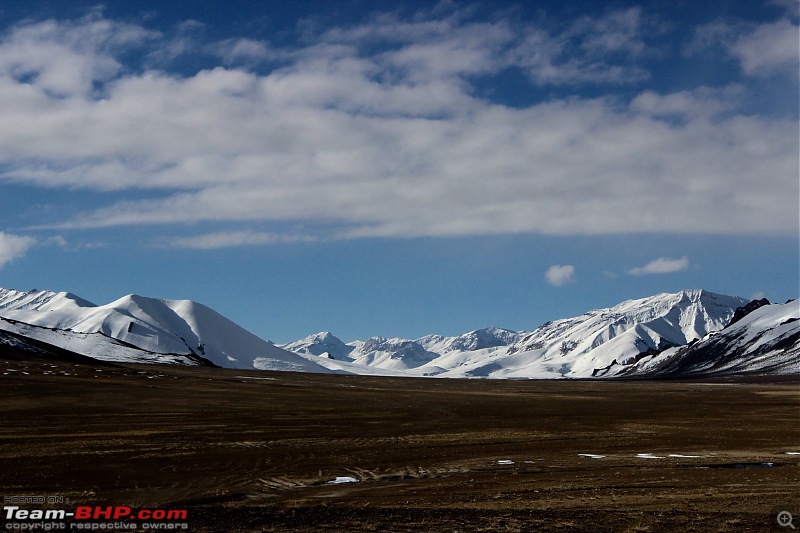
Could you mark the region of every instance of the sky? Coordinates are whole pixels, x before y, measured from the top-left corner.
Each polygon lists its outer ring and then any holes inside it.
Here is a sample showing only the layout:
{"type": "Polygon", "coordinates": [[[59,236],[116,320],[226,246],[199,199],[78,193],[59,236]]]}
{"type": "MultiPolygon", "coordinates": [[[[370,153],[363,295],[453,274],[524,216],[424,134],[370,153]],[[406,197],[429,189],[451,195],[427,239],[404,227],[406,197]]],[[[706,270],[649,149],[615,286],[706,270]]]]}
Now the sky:
{"type": "Polygon", "coordinates": [[[453,335],[491,325],[528,332],[544,322],[663,292],[700,288],[719,293],[782,302],[800,294],[800,158],[797,1],[417,2],[332,1],[116,2],[0,1],[0,288],[68,291],[101,305],[127,294],[200,301],[264,338],[282,344],[326,329],[346,341],[373,336],[416,338],[433,333],[453,335]]]}

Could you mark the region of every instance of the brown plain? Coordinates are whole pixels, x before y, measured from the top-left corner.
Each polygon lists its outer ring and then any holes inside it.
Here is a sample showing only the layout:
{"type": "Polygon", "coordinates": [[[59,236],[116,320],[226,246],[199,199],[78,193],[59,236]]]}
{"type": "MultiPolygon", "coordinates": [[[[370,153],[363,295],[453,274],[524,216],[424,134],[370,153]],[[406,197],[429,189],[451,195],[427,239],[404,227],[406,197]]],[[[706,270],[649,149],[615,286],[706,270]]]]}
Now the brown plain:
{"type": "Polygon", "coordinates": [[[76,364],[58,360],[3,358],[0,352],[0,492],[5,495],[60,495],[77,505],[126,505],[136,508],[187,508],[192,531],[770,531],[777,506],[796,505],[799,498],[800,440],[800,390],[797,377],[704,382],[654,381],[519,381],[377,378],[158,366],[76,364]],[[338,477],[352,478],[358,482],[330,484],[338,477]]]}

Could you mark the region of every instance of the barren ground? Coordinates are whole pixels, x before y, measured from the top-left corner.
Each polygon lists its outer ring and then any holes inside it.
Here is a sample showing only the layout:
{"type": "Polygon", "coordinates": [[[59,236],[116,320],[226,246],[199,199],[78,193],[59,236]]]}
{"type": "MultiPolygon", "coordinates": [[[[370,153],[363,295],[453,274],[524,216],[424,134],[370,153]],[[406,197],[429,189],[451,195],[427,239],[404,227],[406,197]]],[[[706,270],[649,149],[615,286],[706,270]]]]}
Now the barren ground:
{"type": "Polygon", "coordinates": [[[84,365],[48,359],[17,359],[0,356],[0,492],[4,495],[61,495],[77,506],[95,504],[174,509],[187,508],[191,531],[667,531],[776,531],[775,510],[798,506],[800,443],[800,389],[797,378],[760,380],[691,382],[619,381],[507,381],[374,378],[156,366],[84,365]],[[338,477],[350,477],[358,482],[329,484],[338,477]]]}

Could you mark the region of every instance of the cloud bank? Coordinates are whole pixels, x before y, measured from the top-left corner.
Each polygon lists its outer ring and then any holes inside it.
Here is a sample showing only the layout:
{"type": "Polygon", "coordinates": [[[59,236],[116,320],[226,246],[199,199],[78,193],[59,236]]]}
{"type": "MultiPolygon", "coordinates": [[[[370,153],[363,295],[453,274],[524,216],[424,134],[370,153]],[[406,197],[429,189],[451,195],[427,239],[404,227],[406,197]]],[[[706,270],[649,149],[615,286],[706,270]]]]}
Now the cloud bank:
{"type": "MultiPolygon", "coordinates": [[[[79,228],[219,222],[263,225],[268,231],[244,230],[173,241],[174,246],[201,248],[282,242],[298,237],[276,235],[269,226],[289,223],[307,238],[451,236],[533,232],[545,234],[674,233],[791,233],[797,231],[798,151],[796,119],[740,112],[741,84],[667,92],[637,88],[633,97],[583,96],[577,87],[633,87],[652,76],[639,61],[658,52],[651,38],[653,21],[639,9],[613,11],[597,19],[580,18],[561,28],[519,24],[507,18],[473,22],[461,10],[406,19],[384,13],[354,27],[326,29],[294,47],[275,48],[270,42],[245,39],[189,43],[186,33],[176,36],[92,14],[80,20],[24,22],[0,34],[0,180],[42,187],[108,191],[112,204],[68,216],[56,228],[79,228]],[[576,88],[569,94],[514,107],[480,94],[480,81],[511,70],[524,76],[531,87],[576,88]],[[192,73],[169,68],[176,57],[198,50],[219,61],[215,67],[192,73]]],[[[787,69],[787,37],[798,25],[783,19],[750,30],[726,41],[745,76],[787,69]],[[773,31],[781,35],[780,43],[769,43],[773,31]]]]}

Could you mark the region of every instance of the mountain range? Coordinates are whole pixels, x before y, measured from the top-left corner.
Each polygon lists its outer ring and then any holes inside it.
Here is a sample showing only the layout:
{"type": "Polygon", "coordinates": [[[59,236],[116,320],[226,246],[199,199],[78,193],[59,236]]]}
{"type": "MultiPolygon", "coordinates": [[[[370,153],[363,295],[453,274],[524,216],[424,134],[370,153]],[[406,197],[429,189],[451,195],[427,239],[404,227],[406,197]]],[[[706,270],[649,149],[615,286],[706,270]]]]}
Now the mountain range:
{"type": "Polygon", "coordinates": [[[26,292],[0,289],[0,330],[25,336],[98,359],[135,362],[174,362],[186,364],[206,364],[234,368],[318,372],[327,371],[312,361],[281,349],[249,332],[206,306],[189,300],[167,300],[131,295],[125,296],[111,303],[99,306],[70,293],[33,290],[26,292]]]}
{"type": "Polygon", "coordinates": [[[690,290],[622,302],[613,307],[589,311],[579,316],[548,322],[526,333],[491,327],[454,336],[430,335],[414,340],[376,336],[363,341],[344,342],[326,331],[280,346],[259,338],[206,306],[189,300],[169,300],[129,295],[105,305],[96,305],[70,293],[33,290],[24,292],[0,288],[0,348],[24,353],[63,352],[105,361],[179,364],[305,372],[464,378],[543,378],[668,377],[757,373],[765,374],[800,374],[800,306],[796,300],[781,305],[716,294],[703,290],[690,290]]]}

